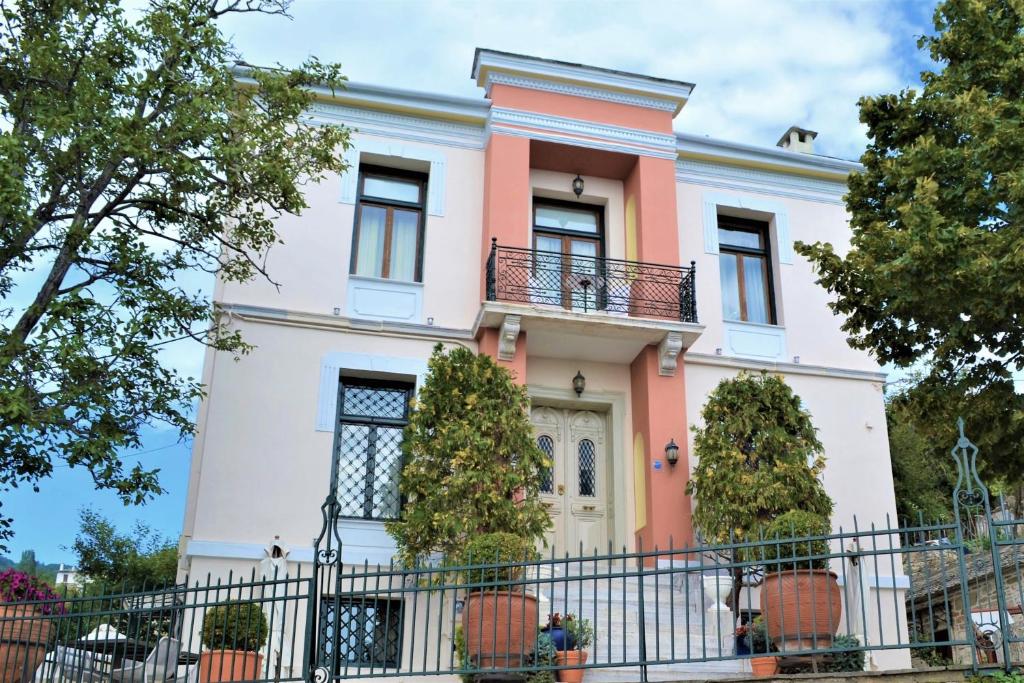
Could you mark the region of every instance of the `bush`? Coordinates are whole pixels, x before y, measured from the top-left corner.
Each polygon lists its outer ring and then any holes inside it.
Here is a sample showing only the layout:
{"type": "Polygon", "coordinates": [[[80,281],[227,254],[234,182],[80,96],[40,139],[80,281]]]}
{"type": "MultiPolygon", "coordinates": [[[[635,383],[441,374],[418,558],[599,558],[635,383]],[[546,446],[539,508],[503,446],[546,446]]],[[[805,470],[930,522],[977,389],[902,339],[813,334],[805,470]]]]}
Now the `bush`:
{"type": "Polygon", "coordinates": [[[777,651],[767,633],[767,627],[762,617],[758,615],[749,625],[746,637],[746,641],[751,653],[756,656],[767,656],[777,651]]]}
{"type": "Polygon", "coordinates": [[[253,602],[240,602],[215,606],[206,612],[202,629],[202,643],[209,650],[237,650],[256,652],[266,644],[269,631],[266,617],[261,606],[253,602]]]}
{"type": "Polygon", "coordinates": [[[446,352],[439,344],[431,356],[427,378],[412,408],[402,445],[404,459],[399,489],[406,501],[399,519],[387,522],[386,529],[397,542],[399,559],[404,566],[414,566],[437,552],[445,556],[448,564],[464,564],[468,544],[479,534],[503,532],[540,542],[552,521],[539,496],[542,474],[552,463],[537,445],[529,417],[530,402],[524,386],[517,385],[508,370],[498,365],[494,359],[458,346],[446,352]]]}
{"type": "MultiPolygon", "coordinates": [[[[824,670],[828,672],[852,672],[864,670],[865,657],[864,650],[851,650],[844,652],[837,652],[832,655],[831,661],[826,664],[824,670]]],[[[853,648],[860,648],[861,642],[855,636],[843,634],[834,638],[832,647],[836,649],[853,648]]]]}
{"type": "Polygon", "coordinates": [[[464,560],[470,568],[465,571],[464,582],[475,583],[489,584],[478,589],[487,591],[521,589],[522,585],[516,586],[509,585],[523,577],[523,562],[537,559],[538,554],[531,542],[513,534],[500,532],[476,535],[465,545],[464,560]],[[518,565],[481,568],[475,568],[476,565],[495,565],[497,564],[518,565]]]}
{"type": "Polygon", "coordinates": [[[63,613],[64,609],[59,597],[47,582],[37,577],[15,569],[8,569],[0,573],[0,603],[23,603],[28,602],[37,603],[36,607],[41,614],[63,613]]]}
{"type": "Polygon", "coordinates": [[[578,618],[569,614],[564,623],[567,634],[571,636],[575,650],[582,650],[589,646],[593,641],[594,632],[590,620],[583,618],[578,618]]]}
{"type": "Polygon", "coordinates": [[[763,549],[754,560],[766,562],[766,572],[781,572],[798,568],[828,569],[828,557],[817,557],[813,559],[806,559],[812,556],[827,556],[830,552],[828,542],[824,540],[812,540],[794,541],[788,540],[829,535],[831,530],[829,519],[814,513],[798,510],[793,510],[777,517],[766,529],[763,549]]]}
{"type": "MultiPolygon", "coordinates": [[[[535,650],[531,659],[532,664],[536,666],[554,666],[556,662],[556,648],[553,640],[549,634],[544,632],[538,632],[535,650]]],[[[526,683],[555,683],[555,672],[552,670],[545,670],[527,674],[526,683]]]]}

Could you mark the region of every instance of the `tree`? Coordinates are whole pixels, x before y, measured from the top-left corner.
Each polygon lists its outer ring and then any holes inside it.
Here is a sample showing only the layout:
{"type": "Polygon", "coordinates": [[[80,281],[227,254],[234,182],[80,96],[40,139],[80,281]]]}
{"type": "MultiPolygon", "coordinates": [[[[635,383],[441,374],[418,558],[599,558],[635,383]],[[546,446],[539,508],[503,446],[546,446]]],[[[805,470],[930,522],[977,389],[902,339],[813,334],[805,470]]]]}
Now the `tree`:
{"type": "MultiPolygon", "coordinates": [[[[698,461],[685,491],[696,499],[693,521],[707,542],[720,544],[758,540],[776,517],[791,511],[804,511],[830,521],[833,504],[818,478],[825,466],[822,444],[818,440],[810,415],[783,379],[763,372],[757,375],[741,372],[738,376],[722,380],[708,398],[701,412],[703,426],[694,426],[694,454],[698,461]]],[[[733,567],[733,591],[729,601],[734,612],[739,608],[739,593],[747,572],[741,567],[733,567]]],[[[730,559],[738,559],[730,552],[730,559]]]]}
{"type": "MultiPolygon", "coordinates": [[[[862,157],[863,171],[851,175],[846,203],[851,216],[852,239],[844,256],[830,244],[797,244],[797,251],[808,258],[819,272],[818,282],[836,296],[831,308],[846,317],[843,327],[856,347],[872,351],[881,362],[907,366],[925,358],[931,361],[931,377],[949,387],[1001,396],[1013,394],[1012,372],[1024,368],[1024,190],[1024,7],[1016,0],[946,0],[934,13],[935,34],[917,42],[941,68],[921,73],[923,89],[861,98],[860,119],[867,126],[870,143],[862,157]]],[[[1017,422],[1024,420],[1018,401],[1006,408],[1017,422]]]]}
{"type": "Polygon", "coordinates": [[[965,418],[965,433],[978,447],[977,466],[982,479],[994,493],[1007,493],[1017,515],[1023,514],[1024,458],[1024,397],[1013,390],[1012,384],[998,383],[982,388],[975,387],[970,377],[940,377],[930,374],[912,379],[898,392],[888,397],[886,408],[898,514],[913,522],[922,517],[927,521],[952,518],[952,494],[958,474],[950,453],[958,438],[957,418],[965,418]]]}
{"type": "Polygon", "coordinates": [[[396,539],[401,560],[409,566],[437,551],[455,560],[464,559],[462,551],[470,537],[484,533],[505,532],[530,540],[539,540],[550,525],[550,518],[539,497],[542,472],[553,465],[536,444],[528,415],[529,399],[523,386],[515,384],[509,372],[487,355],[478,355],[460,346],[445,352],[439,343],[430,358],[428,376],[414,404],[403,440],[404,463],[399,488],[406,501],[399,520],[387,523],[387,531],[396,539]]]}
{"type": "Polygon", "coordinates": [[[731,540],[753,540],[778,515],[793,510],[807,511],[830,518],[833,505],[818,478],[825,465],[823,450],[808,412],[782,378],[764,373],[754,375],[743,372],[736,377],[722,380],[709,396],[701,413],[703,426],[694,428],[694,454],[698,461],[687,487],[687,494],[696,497],[694,523],[708,542],[725,543],[731,540]]]}
{"type": "MultiPolygon", "coordinates": [[[[302,117],[314,97],[312,82],[332,91],[344,83],[338,67],[310,60],[297,69],[261,70],[236,65],[236,52],[218,28],[218,20],[233,12],[285,13],[289,0],[152,0],[133,22],[116,0],[20,0],[0,3],[0,213],[0,439],[0,490],[50,477],[56,461],[87,469],[98,488],[113,490],[126,504],[143,502],[161,492],[156,469],[124,468],[117,451],[139,446],[142,426],[163,422],[190,434],[192,405],[201,395],[201,383],[160,363],[160,348],[175,340],[194,339],[217,350],[240,355],[250,348],[211,308],[206,297],[186,284],[190,273],[216,273],[229,282],[266,274],[265,253],[278,240],[273,223],[280,214],[298,214],[305,206],[302,184],[345,169],[341,154],[348,143],[348,131],[340,126],[311,126],[302,117]]],[[[0,521],[0,542],[10,537],[10,519],[0,521]]]]}
{"type": "Polygon", "coordinates": [[[77,557],[77,568],[87,580],[100,586],[123,588],[130,591],[166,585],[174,581],[177,571],[177,546],[170,540],[163,537],[146,524],[137,522],[128,534],[120,533],[106,518],[88,508],[80,511],[79,531],[71,547],[77,557]]]}

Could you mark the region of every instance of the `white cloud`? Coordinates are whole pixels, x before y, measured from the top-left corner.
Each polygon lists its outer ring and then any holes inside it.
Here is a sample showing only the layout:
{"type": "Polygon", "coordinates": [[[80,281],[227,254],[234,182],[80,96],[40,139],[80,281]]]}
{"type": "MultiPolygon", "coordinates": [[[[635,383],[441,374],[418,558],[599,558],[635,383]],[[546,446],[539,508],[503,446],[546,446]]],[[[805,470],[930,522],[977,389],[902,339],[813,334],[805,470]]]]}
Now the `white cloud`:
{"type": "Polygon", "coordinates": [[[326,0],[298,0],[292,7],[295,22],[252,16],[233,19],[228,26],[245,58],[254,63],[296,64],[309,55],[340,62],[351,80],[477,97],[483,96],[469,78],[474,47],[480,46],[696,82],[693,98],[675,122],[677,130],[769,146],[793,123],[820,131],[819,151],[836,156],[857,157],[865,142],[856,107],[858,96],[899,89],[916,79],[914,38],[928,29],[920,4],[912,13],[904,6],[879,2],[765,2],[758,0],[679,2],[438,2],[338,2],[326,0]]]}

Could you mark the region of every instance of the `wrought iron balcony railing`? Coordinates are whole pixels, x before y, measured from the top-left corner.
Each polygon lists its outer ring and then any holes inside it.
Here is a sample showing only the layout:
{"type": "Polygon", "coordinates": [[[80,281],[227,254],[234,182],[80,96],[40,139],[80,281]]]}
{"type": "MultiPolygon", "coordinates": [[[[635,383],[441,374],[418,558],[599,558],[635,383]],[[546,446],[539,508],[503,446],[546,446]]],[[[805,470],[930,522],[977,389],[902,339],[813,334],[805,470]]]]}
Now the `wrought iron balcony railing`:
{"type": "Polygon", "coordinates": [[[664,318],[693,323],[697,322],[694,261],[689,268],[513,247],[499,246],[493,238],[486,266],[486,300],[555,306],[578,312],[599,311],[616,315],[664,318]]]}

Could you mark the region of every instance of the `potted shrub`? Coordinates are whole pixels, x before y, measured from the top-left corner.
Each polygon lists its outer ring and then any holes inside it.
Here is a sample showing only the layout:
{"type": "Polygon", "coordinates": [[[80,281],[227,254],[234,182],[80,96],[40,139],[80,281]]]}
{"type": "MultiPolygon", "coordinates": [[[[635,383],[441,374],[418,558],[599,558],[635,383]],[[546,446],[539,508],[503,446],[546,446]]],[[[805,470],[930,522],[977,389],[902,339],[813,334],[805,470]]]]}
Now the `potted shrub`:
{"type": "Polygon", "coordinates": [[[45,581],[17,570],[9,569],[0,574],[0,683],[18,683],[23,680],[30,680],[45,656],[51,628],[50,616],[63,613],[63,604],[59,601],[59,597],[45,581]]]}
{"type": "Polygon", "coordinates": [[[202,627],[202,642],[204,649],[200,656],[200,676],[202,683],[215,683],[235,681],[250,681],[262,678],[263,658],[258,652],[268,641],[268,624],[262,607],[257,602],[235,602],[215,606],[206,612],[202,627]]]}
{"type": "Polygon", "coordinates": [[[769,635],[781,652],[829,648],[840,623],[841,597],[836,575],[828,569],[829,546],[826,540],[811,540],[831,533],[828,518],[809,512],[794,510],[779,516],[767,528],[766,545],[762,547],[765,574],[760,593],[761,607],[769,635]]]}
{"type": "Polygon", "coordinates": [[[556,663],[561,667],[576,667],[559,669],[557,673],[557,680],[566,683],[580,683],[584,677],[585,669],[579,668],[587,662],[588,652],[584,649],[592,644],[593,638],[593,630],[590,620],[582,618],[576,618],[573,614],[568,614],[563,621],[566,633],[567,649],[556,651],[556,663]]]}
{"type": "MultiPolygon", "coordinates": [[[[765,373],[753,374],[743,372],[735,377],[721,381],[709,396],[701,414],[703,426],[694,427],[694,452],[697,462],[686,492],[697,499],[692,520],[705,541],[736,549],[723,552],[725,561],[753,560],[758,552],[754,546],[763,528],[780,515],[791,510],[803,510],[830,518],[833,504],[818,479],[825,466],[822,447],[809,414],[783,378],[765,373]],[[741,544],[748,542],[754,555],[747,557],[741,544]]],[[[728,604],[734,614],[739,613],[739,591],[755,577],[746,575],[738,561],[733,572],[733,585],[728,604]]]]}
{"type": "MultiPolygon", "coordinates": [[[[532,652],[538,618],[535,598],[516,586],[508,586],[522,576],[524,559],[535,559],[535,550],[552,522],[539,496],[542,474],[552,463],[536,445],[528,415],[529,399],[524,386],[516,384],[510,373],[491,358],[458,346],[447,351],[437,344],[429,362],[428,375],[411,410],[403,441],[403,466],[399,489],[405,501],[399,519],[386,523],[387,530],[395,539],[401,564],[411,567],[441,554],[447,566],[486,565],[517,563],[521,566],[491,567],[489,581],[480,582],[481,574],[487,577],[487,568],[473,575],[472,567],[461,572],[460,580],[475,579],[464,584],[467,600],[463,613],[464,638],[474,666],[486,665],[480,657],[497,655],[515,666],[532,652]],[[517,641],[493,646],[523,649],[504,652],[493,650],[481,639],[494,633],[464,620],[476,619],[489,611],[494,618],[510,618],[529,625],[529,643],[523,643],[522,629],[511,629],[517,641]],[[504,593],[504,600],[492,598],[495,592],[504,593]]],[[[501,638],[510,631],[502,621],[501,638]]]]}
{"type": "Polygon", "coordinates": [[[777,656],[770,654],[776,651],[768,635],[766,626],[763,617],[759,616],[747,625],[745,637],[748,650],[752,654],[751,665],[754,677],[768,677],[776,675],[779,669],[777,656]]]}
{"type": "Polygon", "coordinates": [[[466,554],[469,565],[464,571],[460,582],[468,588],[462,615],[463,632],[470,661],[480,668],[523,666],[534,645],[538,613],[536,596],[527,594],[523,585],[515,583],[523,577],[524,562],[538,557],[533,543],[513,534],[503,533],[491,533],[478,535],[467,543],[466,554]]]}

